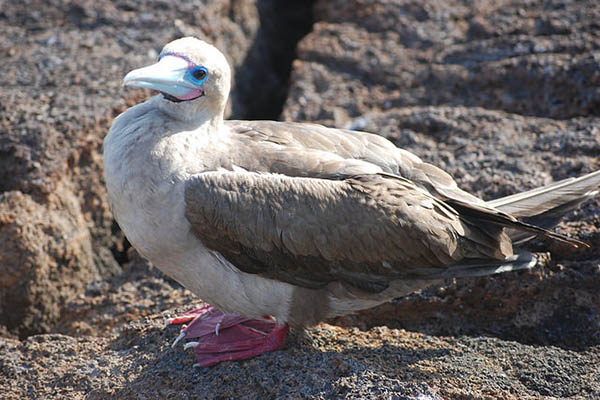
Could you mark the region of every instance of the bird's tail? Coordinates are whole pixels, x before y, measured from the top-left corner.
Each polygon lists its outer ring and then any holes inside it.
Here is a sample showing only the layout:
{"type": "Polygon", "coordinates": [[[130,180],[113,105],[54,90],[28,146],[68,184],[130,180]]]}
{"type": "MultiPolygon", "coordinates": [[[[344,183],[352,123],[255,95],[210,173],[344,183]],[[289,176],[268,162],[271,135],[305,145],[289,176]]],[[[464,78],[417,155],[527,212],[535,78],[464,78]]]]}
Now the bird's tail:
{"type": "Polygon", "coordinates": [[[479,260],[475,259],[471,260],[464,260],[460,263],[449,266],[442,272],[427,277],[430,279],[448,278],[471,277],[475,277],[484,276],[507,272],[532,268],[536,265],[537,260],[533,254],[523,250],[511,256],[501,260],[493,260],[485,259],[479,260]]]}
{"type": "MultiPolygon", "coordinates": [[[[533,225],[548,229],[557,224],[561,218],[584,201],[598,194],[600,190],[600,170],[599,170],[577,178],[569,178],[542,187],[490,201],[487,204],[506,213],[516,217],[523,221],[533,225]]],[[[528,232],[509,230],[509,234],[515,244],[522,243],[536,236],[528,232]]]]}
{"type": "MultiPolygon", "coordinates": [[[[507,216],[485,213],[492,222],[494,216],[506,226],[512,226],[516,229],[508,229],[508,233],[515,244],[519,244],[529,240],[539,234],[545,234],[558,240],[569,241],[569,239],[557,234],[544,233],[543,231],[557,224],[562,217],[584,201],[600,193],[600,170],[577,178],[570,178],[528,191],[487,202],[487,205],[509,215],[507,216]],[[511,223],[510,216],[519,218],[511,223]]],[[[464,260],[457,264],[449,266],[443,271],[427,277],[431,279],[463,277],[473,277],[531,268],[536,264],[537,260],[529,251],[520,250],[513,255],[501,260],[478,259],[464,260]]],[[[476,206],[460,204],[454,201],[452,207],[463,207],[462,211],[466,214],[481,215],[476,213],[480,210],[476,206]]],[[[579,242],[573,239],[572,243],[579,242]]]]}

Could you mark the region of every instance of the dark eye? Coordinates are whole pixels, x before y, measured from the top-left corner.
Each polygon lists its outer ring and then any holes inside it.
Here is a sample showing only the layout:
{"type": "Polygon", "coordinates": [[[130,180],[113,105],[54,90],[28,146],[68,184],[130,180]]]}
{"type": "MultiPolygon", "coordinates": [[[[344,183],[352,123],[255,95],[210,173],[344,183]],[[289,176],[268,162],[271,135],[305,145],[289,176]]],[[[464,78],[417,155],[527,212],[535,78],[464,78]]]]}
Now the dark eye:
{"type": "Polygon", "coordinates": [[[206,78],[207,72],[205,69],[200,67],[201,68],[197,68],[192,71],[192,75],[195,79],[200,80],[202,80],[206,78]]]}

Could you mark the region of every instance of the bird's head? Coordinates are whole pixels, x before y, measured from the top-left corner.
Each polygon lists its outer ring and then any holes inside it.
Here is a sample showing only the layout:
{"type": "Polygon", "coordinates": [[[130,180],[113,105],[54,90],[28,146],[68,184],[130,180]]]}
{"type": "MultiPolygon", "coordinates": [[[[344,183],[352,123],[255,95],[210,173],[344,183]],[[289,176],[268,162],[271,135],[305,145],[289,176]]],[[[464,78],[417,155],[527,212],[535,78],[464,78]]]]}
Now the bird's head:
{"type": "Polygon", "coordinates": [[[231,73],[229,65],[223,54],[215,47],[201,40],[191,37],[185,37],[168,43],[162,50],[156,63],[152,65],[131,71],[124,78],[122,85],[153,89],[163,94],[159,100],[159,107],[173,117],[182,120],[188,120],[222,118],[230,89],[231,73]]]}

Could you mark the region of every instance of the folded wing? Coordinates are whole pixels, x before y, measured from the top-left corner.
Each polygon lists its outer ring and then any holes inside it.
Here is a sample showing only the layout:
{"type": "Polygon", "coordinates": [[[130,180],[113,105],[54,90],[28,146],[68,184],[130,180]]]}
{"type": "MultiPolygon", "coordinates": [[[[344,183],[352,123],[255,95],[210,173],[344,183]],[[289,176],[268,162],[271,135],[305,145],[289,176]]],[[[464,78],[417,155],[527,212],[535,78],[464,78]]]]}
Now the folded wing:
{"type": "Polygon", "coordinates": [[[196,236],[209,248],[218,252],[244,272],[260,274],[267,277],[310,288],[322,287],[333,281],[341,281],[367,291],[376,292],[383,291],[391,280],[438,276],[450,266],[465,260],[502,260],[512,255],[512,244],[495,217],[488,222],[482,216],[485,212],[475,213],[477,221],[472,223],[473,216],[462,214],[404,178],[385,174],[358,175],[335,180],[315,178],[294,177],[265,173],[219,171],[199,174],[187,181],[185,195],[186,215],[196,236]]]}

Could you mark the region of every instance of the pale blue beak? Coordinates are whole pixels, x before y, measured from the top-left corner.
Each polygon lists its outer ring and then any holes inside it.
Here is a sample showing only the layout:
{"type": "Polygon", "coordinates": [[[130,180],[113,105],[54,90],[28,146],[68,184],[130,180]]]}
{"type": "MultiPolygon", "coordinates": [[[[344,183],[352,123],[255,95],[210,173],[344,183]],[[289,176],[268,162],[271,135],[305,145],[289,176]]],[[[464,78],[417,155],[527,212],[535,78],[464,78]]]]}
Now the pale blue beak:
{"type": "Polygon", "coordinates": [[[160,59],[158,63],[129,72],[123,79],[123,86],[129,86],[152,89],[169,95],[181,100],[187,100],[202,96],[202,88],[186,80],[186,73],[190,67],[189,62],[182,58],[176,56],[166,55],[160,59]]]}

